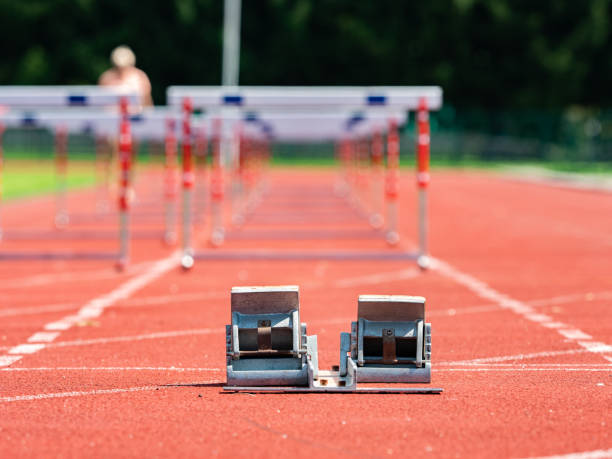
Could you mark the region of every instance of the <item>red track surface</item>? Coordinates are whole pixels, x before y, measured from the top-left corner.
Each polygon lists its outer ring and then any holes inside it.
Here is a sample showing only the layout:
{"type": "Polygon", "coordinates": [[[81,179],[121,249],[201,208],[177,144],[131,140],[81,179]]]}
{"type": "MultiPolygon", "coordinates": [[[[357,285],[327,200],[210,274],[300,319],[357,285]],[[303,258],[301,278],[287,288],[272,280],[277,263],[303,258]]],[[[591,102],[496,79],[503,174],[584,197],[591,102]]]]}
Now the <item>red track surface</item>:
{"type": "MultiPolygon", "coordinates": [[[[485,174],[467,173],[437,173],[431,191],[431,252],[444,263],[424,274],[407,262],[235,261],[200,262],[189,274],[174,267],[111,302],[98,317],[79,321],[45,346],[0,370],[0,457],[107,456],[312,456],[529,457],[612,449],[612,347],[612,282],[612,200],[609,195],[516,183],[485,174]],[[304,395],[224,394],[224,325],[229,322],[229,290],[233,285],[300,284],[302,319],[319,338],[320,365],[323,369],[337,363],[340,331],[347,331],[356,314],[357,295],[363,293],[417,294],[427,297],[427,313],[433,327],[433,385],[445,388],[443,395],[319,394],[304,395]],[[547,316],[547,320],[526,317],[525,306],[547,316]]],[[[134,241],[134,267],[125,274],[116,274],[108,261],[57,261],[3,262],[0,266],[0,358],[46,326],[78,311],[89,302],[151,272],[152,262],[169,256],[169,250],[154,240],[134,241]]],[[[269,198],[243,230],[263,229],[282,210],[297,214],[301,210],[289,204],[291,186],[303,193],[309,183],[314,193],[332,189],[333,177],[328,171],[282,171],[273,171],[269,198]],[[275,196],[275,186],[285,191],[275,196]]],[[[356,248],[389,250],[376,238],[338,241],[229,240],[227,248],[356,248]]],[[[317,219],[287,226],[294,228],[367,230],[367,225],[330,192],[327,205],[334,218],[347,220],[326,225],[322,208],[303,208],[303,213],[317,219]]],[[[42,227],[40,212],[50,213],[51,200],[41,199],[4,207],[5,218],[15,227],[42,227]]],[[[410,175],[403,176],[401,230],[405,249],[414,241],[415,192],[410,175]]],[[[114,249],[114,242],[71,241],[2,243],[0,249],[114,249]]],[[[91,194],[74,194],[72,206],[86,212],[91,202],[91,194]]],[[[140,196],[155,198],[144,184],[140,196]]],[[[140,225],[160,230],[153,219],[140,225]]],[[[200,237],[200,247],[206,250],[206,238],[200,237]]]]}

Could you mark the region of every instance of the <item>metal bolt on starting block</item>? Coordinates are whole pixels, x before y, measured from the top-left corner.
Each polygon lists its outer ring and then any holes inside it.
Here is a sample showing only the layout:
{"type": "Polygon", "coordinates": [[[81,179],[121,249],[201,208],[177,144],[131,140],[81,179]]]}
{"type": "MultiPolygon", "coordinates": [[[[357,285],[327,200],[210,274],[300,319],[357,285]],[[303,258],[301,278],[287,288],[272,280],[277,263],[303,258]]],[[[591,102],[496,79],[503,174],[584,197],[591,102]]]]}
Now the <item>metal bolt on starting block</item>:
{"type": "Polygon", "coordinates": [[[233,287],[231,293],[231,307],[232,323],[226,327],[227,365],[227,391],[260,392],[309,392],[440,393],[443,389],[426,387],[357,387],[357,382],[380,383],[429,383],[431,378],[431,325],[425,323],[425,299],[421,297],[378,295],[363,295],[359,297],[358,320],[352,323],[352,333],[341,333],[340,366],[331,370],[318,370],[317,336],[306,335],[306,324],[300,322],[298,286],[278,286],[274,287],[233,287]]]}

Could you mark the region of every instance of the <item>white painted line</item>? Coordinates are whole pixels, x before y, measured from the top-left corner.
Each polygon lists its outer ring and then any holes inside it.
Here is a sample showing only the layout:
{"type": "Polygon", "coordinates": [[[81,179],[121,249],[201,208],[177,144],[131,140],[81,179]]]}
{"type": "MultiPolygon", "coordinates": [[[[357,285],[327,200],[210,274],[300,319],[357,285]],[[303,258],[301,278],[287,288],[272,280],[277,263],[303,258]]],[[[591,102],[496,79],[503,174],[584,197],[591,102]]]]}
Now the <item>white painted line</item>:
{"type": "MultiPolygon", "coordinates": [[[[81,346],[122,342],[128,342],[155,339],[162,339],[176,337],[195,335],[201,335],[218,333],[220,334],[225,332],[221,326],[216,328],[190,329],[173,331],[149,333],[147,334],[110,337],[95,338],[83,340],[63,341],[50,343],[45,346],[48,348],[56,348],[77,346],[81,346]]],[[[0,350],[5,350],[9,348],[5,348],[0,347],[0,350]]],[[[342,322],[346,322],[345,318],[342,322]]]]}
{"type": "Polygon", "coordinates": [[[43,342],[48,343],[53,341],[58,337],[60,333],[58,332],[38,332],[34,334],[29,338],[28,337],[28,342],[43,342]]]}
{"type": "Polygon", "coordinates": [[[612,449],[608,449],[606,450],[595,450],[591,451],[581,452],[559,455],[548,456],[532,457],[527,459],[601,459],[612,458],[612,449]]]}
{"type": "Polygon", "coordinates": [[[54,322],[48,323],[44,326],[44,330],[54,330],[63,331],[71,328],[73,324],[77,321],[77,316],[73,315],[54,322]]]}
{"type": "Polygon", "coordinates": [[[551,357],[563,355],[579,354],[589,352],[585,349],[569,349],[571,350],[551,351],[546,351],[534,353],[491,357],[479,358],[468,360],[444,362],[436,362],[436,365],[453,365],[470,364],[485,363],[509,361],[517,361],[541,357],[551,357]]]}
{"type": "Polygon", "coordinates": [[[579,340],[578,344],[582,346],[590,352],[601,353],[612,353],[612,346],[601,342],[588,341],[584,342],[579,340]]]}
{"type": "Polygon", "coordinates": [[[45,371],[161,371],[184,372],[220,372],[225,370],[217,368],[176,367],[29,367],[15,367],[13,368],[4,368],[0,369],[1,372],[26,372],[30,371],[34,372],[45,371]]]}
{"type": "Polygon", "coordinates": [[[589,335],[577,329],[561,329],[557,331],[562,335],[571,340],[589,340],[593,338],[589,335]]]}
{"type": "Polygon", "coordinates": [[[32,354],[44,348],[47,345],[40,343],[42,344],[21,344],[11,348],[8,351],[9,354],[32,354]]]}
{"type": "Polygon", "coordinates": [[[7,355],[5,356],[0,356],[0,367],[5,367],[10,365],[14,363],[22,358],[22,356],[18,355],[12,355],[14,356],[7,355]]]}
{"type": "MultiPolygon", "coordinates": [[[[116,270],[110,268],[101,270],[94,270],[76,273],[72,272],[64,272],[43,274],[39,274],[31,276],[8,279],[4,279],[0,284],[0,290],[9,289],[19,289],[36,286],[40,286],[65,282],[70,283],[88,281],[95,281],[107,279],[116,279],[120,277],[116,270]]],[[[127,274],[134,275],[146,270],[151,264],[151,262],[145,262],[129,267],[127,274]]]]}
{"type": "Polygon", "coordinates": [[[438,368],[431,370],[435,372],[528,372],[557,371],[580,372],[612,372],[612,368],[603,368],[565,367],[526,368],[519,367],[513,368],[482,368],[474,367],[472,368],[438,368]]]}
{"type": "MultiPolygon", "coordinates": [[[[67,316],[57,321],[45,325],[43,330],[52,331],[63,331],[82,321],[86,321],[99,316],[108,307],[113,305],[120,300],[126,299],[134,293],[153,281],[160,277],[174,267],[178,266],[180,258],[180,252],[176,251],[170,256],[149,265],[144,272],[126,281],[110,292],[99,297],[93,299],[80,308],[76,314],[67,316]]],[[[9,354],[26,353],[30,354],[44,348],[45,344],[22,344],[9,349],[9,354]]]]}
{"type": "MultiPolygon", "coordinates": [[[[480,297],[491,301],[497,304],[502,308],[511,311],[525,319],[556,331],[566,338],[572,340],[582,340],[582,342],[593,339],[592,337],[582,331],[557,322],[553,322],[551,318],[543,314],[539,314],[529,305],[499,292],[484,282],[453,267],[444,261],[437,259],[432,259],[432,268],[437,270],[443,275],[463,286],[467,288],[480,297]],[[550,326],[550,324],[555,324],[555,326],[550,326]]],[[[589,352],[593,352],[587,345],[579,344],[589,352]]],[[[602,356],[604,358],[611,361],[612,357],[602,356]]],[[[595,352],[600,355],[603,353],[595,352]]]]}
{"type": "Polygon", "coordinates": [[[74,397],[96,395],[113,394],[120,393],[133,392],[152,391],[175,388],[181,386],[221,383],[225,381],[217,380],[208,380],[206,381],[200,381],[193,383],[181,383],[153,386],[147,386],[124,388],[106,389],[102,389],[87,391],[76,391],[56,393],[49,393],[0,397],[0,401],[5,403],[9,402],[26,401],[40,400],[58,398],[74,397]]]}
{"type": "MultiPolygon", "coordinates": [[[[157,306],[170,306],[179,302],[191,302],[209,299],[227,299],[227,292],[216,292],[194,293],[177,294],[154,296],[124,300],[117,303],[112,307],[134,307],[157,306]]],[[[13,308],[0,310],[0,317],[28,315],[62,311],[72,311],[77,310],[79,305],[76,303],[58,303],[54,304],[20,308],[13,308]]],[[[67,322],[59,321],[69,328],[70,324],[67,322]]]]}
{"type": "Polygon", "coordinates": [[[566,327],[567,326],[563,323],[559,322],[550,322],[546,323],[542,323],[541,325],[547,328],[556,329],[558,329],[566,327]]]}

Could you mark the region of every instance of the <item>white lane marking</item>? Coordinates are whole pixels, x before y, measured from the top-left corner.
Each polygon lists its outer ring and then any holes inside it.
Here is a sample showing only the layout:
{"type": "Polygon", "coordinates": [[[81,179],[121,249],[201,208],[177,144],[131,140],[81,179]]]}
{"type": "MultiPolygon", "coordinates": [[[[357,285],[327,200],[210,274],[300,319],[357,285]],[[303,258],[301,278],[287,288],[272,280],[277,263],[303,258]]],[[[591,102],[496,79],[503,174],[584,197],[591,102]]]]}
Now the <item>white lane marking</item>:
{"type": "Polygon", "coordinates": [[[416,277],[421,274],[421,271],[416,268],[411,268],[398,271],[383,273],[378,273],[336,280],[333,284],[334,287],[345,288],[366,285],[374,285],[389,282],[400,280],[403,280],[416,277]]]}
{"type": "Polygon", "coordinates": [[[612,346],[601,342],[589,341],[582,342],[582,341],[578,343],[590,352],[599,353],[612,353],[612,346]]]}
{"type": "Polygon", "coordinates": [[[8,355],[4,356],[0,356],[0,367],[5,367],[10,365],[14,363],[22,358],[22,356],[8,355]]]}
{"type": "Polygon", "coordinates": [[[48,343],[53,341],[59,336],[59,332],[38,332],[33,334],[29,339],[28,337],[28,342],[32,343],[33,342],[43,342],[48,343]]]}
{"type": "Polygon", "coordinates": [[[569,303],[576,302],[582,302],[586,301],[588,302],[598,300],[605,300],[612,299],[612,291],[603,291],[599,292],[589,292],[578,294],[565,295],[530,301],[529,304],[533,306],[546,306],[569,303]]]}
{"type": "MultiPolygon", "coordinates": [[[[51,343],[46,346],[49,348],[54,348],[103,344],[146,340],[153,339],[160,339],[184,336],[209,334],[218,333],[224,333],[223,327],[219,327],[215,328],[191,329],[173,331],[149,333],[147,334],[111,337],[95,338],[83,340],[63,341],[51,343]]],[[[0,350],[4,350],[7,348],[0,348],[0,350]]]]}
{"type": "Polygon", "coordinates": [[[608,368],[612,368],[612,363],[538,363],[534,364],[516,363],[466,363],[464,364],[459,364],[456,366],[481,367],[490,367],[494,368],[503,367],[511,368],[509,367],[523,368],[536,367],[540,368],[555,367],[587,367],[608,368]]]}
{"type": "MultiPolygon", "coordinates": [[[[64,282],[72,283],[77,281],[81,282],[90,280],[94,281],[106,279],[115,279],[120,277],[116,270],[112,269],[106,269],[102,270],[93,270],[88,272],[70,273],[65,272],[46,274],[41,274],[13,279],[4,279],[0,284],[0,290],[9,289],[19,289],[28,287],[39,286],[64,282]]],[[[129,268],[127,274],[131,275],[138,274],[150,266],[151,262],[144,262],[129,268]]]]}
{"type": "MultiPolygon", "coordinates": [[[[120,285],[110,292],[94,299],[90,301],[78,310],[76,314],[67,316],[60,320],[46,324],[43,328],[47,331],[59,331],[66,330],[80,322],[89,320],[100,316],[106,308],[113,305],[120,300],[127,298],[178,265],[180,258],[180,252],[177,251],[168,257],[153,263],[142,273],[128,280],[120,285]]],[[[22,344],[9,349],[9,354],[17,354],[17,351],[24,349],[23,353],[32,353],[44,348],[45,344],[22,344]]]]}
{"type": "MultiPolygon", "coordinates": [[[[432,259],[432,267],[445,276],[470,290],[482,298],[492,301],[497,304],[503,309],[509,310],[522,317],[532,322],[536,323],[545,327],[549,324],[559,324],[564,325],[559,322],[553,322],[552,318],[538,313],[528,304],[512,298],[494,289],[484,282],[467,273],[463,272],[443,261],[438,259],[432,259]]],[[[566,325],[562,327],[547,327],[555,330],[567,339],[575,341],[581,346],[590,352],[593,347],[585,344],[593,337],[571,326],[566,325]]],[[[612,358],[597,352],[601,356],[608,361],[612,361],[612,358]]]]}
{"type": "MultiPolygon", "coordinates": [[[[114,307],[134,307],[157,306],[166,306],[180,302],[199,301],[209,299],[222,299],[227,298],[227,292],[216,292],[175,294],[145,297],[121,301],[114,305],[114,307]]],[[[42,313],[62,311],[72,311],[78,309],[78,303],[59,303],[57,304],[45,305],[30,307],[5,309],[0,311],[0,317],[11,316],[30,315],[42,313]]]]}
{"type": "MultiPolygon", "coordinates": [[[[151,391],[174,388],[180,385],[189,385],[184,383],[181,383],[174,385],[147,386],[124,388],[106,389],[102,389],[87,391],[78,391],[55,393],[49,393],[0,397],[0,402],[8,402],[27,401],[47,399],[85,396],[122,393],[131,392],[151,391]]],[[[202,381],[193,384],[209,384],[220,383],[223,381],[217,380],[210,380],[208,381],[202,381]]]]}
{"type": "Polygon", "coordinates": [[[558,331],[562,335],[571,340],[591,340],[592,338],[593,337],[577,329],[562,329],[558,331]]]}
{"type": "Polygon", "coordinates": [[[584,371],[589,372],[612,372],[612,368],[597,368],[571,367],[556,367],[534,368],[527,367],[527,368],[518,367],[514,368],[483,368],[474,367],[470,368],[437,368],[432,371],[437,372],[508,372],[519,372],[540,371],[538,372],[547,371],[563,371],[580,372],[584,371]]]}
{"type": "Polygon", "coordinates": [[[21,344],[13,347],[8,350],[8,354],[32,354],[46,347],[46,345],[41,343],[39,344],[27,343],[25,344],[21,344]]]}
{"type": "Polygon", "coordinates": [[[24,372],[31,371],[35,372],[42,371],[162,371],[185,372],[220,372],[224,370],[217,368],[178,367],[28,367],[14,367],[12,368],[4,368],[0,369],[0,372],[24,372]]]}
{"type": "Polygon", "coordinates": [[[563,355],[577,354],[589,352],[587,349],[569,349],[571,350],[551,351],[547,351],[534,353],[489,357],[466,360],[445,362],[437,362],[436,365],[451,365],[474,364],[509,361],[523,360],[541,357],[551,357],[563,355]]]}
{"type": "Polygon", "coordinates": [[[525,458],[528,459],[601,459],[612,458],[612,448],[605,450],[597,450],[564,454],[560,455],[544,456],[525,458]]]}

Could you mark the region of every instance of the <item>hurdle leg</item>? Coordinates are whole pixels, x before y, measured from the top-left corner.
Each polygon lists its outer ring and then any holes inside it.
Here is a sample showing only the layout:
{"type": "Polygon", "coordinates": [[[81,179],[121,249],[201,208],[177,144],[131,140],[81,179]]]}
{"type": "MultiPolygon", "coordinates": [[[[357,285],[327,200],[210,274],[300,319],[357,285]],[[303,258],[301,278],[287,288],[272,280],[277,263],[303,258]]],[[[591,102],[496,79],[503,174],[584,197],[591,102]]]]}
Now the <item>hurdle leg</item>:
{"type": "Polygon", "coordinates": [[[118,148],[120,168],[119,191],[119,252],[118,261],[116,266],[118,270],[123,270],[127,267],[130,257],[130,219],[129,212],[131,196],[130,189],[131,183],[132,143],[131,130],[129,118],[127,98],[123,97],[120,102],[121,117],[119,139],[119,148],[118,148]]]}
{"type": "Polygon", "coordinates": [[[223,244],[225,235],[223,222],[222,205],[224,191],[223,178],[223,171],[221,163],[221,152],[222,132],[221,119],[215,119],[214,124],[215,137],[213,155],[213,162],[211,178],[211,194],[212,230],[210,240],[211,245],[216,246],[223,244]]]}
{"type": "Polygon", "coordinates": [[[418,218],[419,252],[417,261],[419,266],[423,269],[427,269],[430,264],[430,259],[428,249],[428,199],[427,190],[430,180],[429,166],[430,158],[430,134],[429,115],[427,107],[426,99],[422,98],[419,103],[419,108],[417,114],[417,168],[418,202],[419,213],[418,218]]]}
{"type": "Polygon", "coordinates": [[[67,206],[67,147],[68,135],[66,126],[57,126],[55,134],[56,176],[57,185],[56,188],[56,210],[54,220],[55,227],[59,229],[66,227],[69,222],[67,206]]]}
{"type": "Polygon", "coordinates": [[[384,195],[383,170],[382,168],[384,156],[384,147],[382,139],[382,133],[377,129],[373,134],[372,139],[371,158],[370,158],[372,170],[372,184],[371,189],[372,213],[370,219],[370,223],[373,228],[378,229],[382,228],[384,223],[383,213],[384,211],[384,195]]]}
{"type": "Polygon", "coordinates": [[[399,138],[397,130],[397,123],[391,120],[387,140],[387,170],[385,188],[385,194],[387,203],[386,232],[385,236],[386,240],[389,245],[397,245],[400,240],[398,229],[398,203],[397,203],[399,191],[399,138]]]}
{"type": "Polygon", "coordinates": [[[182,216],[183,214],[182,231],[182,251],[181,264],[184,269],[189,269],[193,267],[194,263],[194,252],[192,242],[192,192],[195,180],[194,177],[192,153],[191,119],[192,109],[191,99],[185,98],[183,102],[183,128],[182,132],[183,166],[182,216]]]}
{"type": "Polygon", "coordinates": [[[174,245],[177,239],[176,228],[176,216],[177,174],[176,165],[177,145],[176,136],[175,132],[176,128],[176,123],[173,118],[169,118],[166,123],[165,154],[165,222],[164,235],[163,239],[165,244],[170,245],[174,245]]]}

